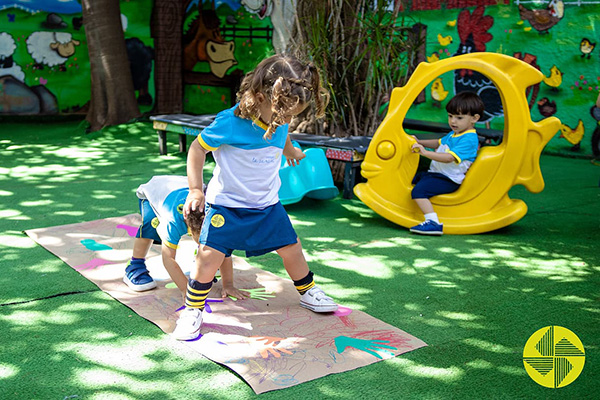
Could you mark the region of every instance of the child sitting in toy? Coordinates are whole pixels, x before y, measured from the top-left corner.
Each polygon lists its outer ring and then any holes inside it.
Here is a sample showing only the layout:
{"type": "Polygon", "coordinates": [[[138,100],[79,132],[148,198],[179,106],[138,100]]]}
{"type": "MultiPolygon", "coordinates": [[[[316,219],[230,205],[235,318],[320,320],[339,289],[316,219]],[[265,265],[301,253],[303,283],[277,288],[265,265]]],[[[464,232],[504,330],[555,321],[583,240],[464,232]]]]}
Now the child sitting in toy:
{"type": "MultiPolygon", "coordinates": [[[[204,219],[204,211],[200,209],[191,212],[187,219],[183,219],[183,207],[189,191],[187,177],[183,176],[166,176],[155,176],[148,182],[139,186],[136,192],[142,217],[142,223],[139,228],[134,244],[132,257],[126,268],[123,280],[129,288],[137,292],[149,290],[156,287],[156,283],[150,275],[145,264],[145,258],[153,242],[161,243],[162,262],[169,275],[185,297],[188,279],[184,274],[176,260],[176,254],[181,237],[190,234],[195,242],[198,243],[202,224],[204,219]]],[[[220,267],[222,282],[222,297],[232,296],[238,298],[248,297],[248,293],[236,289],[233,284],[233,269],[231,257],[226,257],[220,267]]]]}
{"type": "Polygon", "coordinates": [[[409,232],[426,235],[443,235],[443,226],[433,208],[430,198],[437,195],[455,192],[459,188],[465,177],[466,173],[476,158],[479,145],[478,137],[473,125],[480,119],[484,109],[484,103],[477,94],[470,92],[461,92],[451,99],[446,106],[448,114],[448,122],[452,131],[440,139],[420,140],[413,136],[416,141],[411,149],[432,160],[428,172],[418,172],[413,180],[412,198],[423,212],[425,218],[424,222],[411,228],[409,232]],[[431,151],[425,148],[436,149],[431,151]]]}

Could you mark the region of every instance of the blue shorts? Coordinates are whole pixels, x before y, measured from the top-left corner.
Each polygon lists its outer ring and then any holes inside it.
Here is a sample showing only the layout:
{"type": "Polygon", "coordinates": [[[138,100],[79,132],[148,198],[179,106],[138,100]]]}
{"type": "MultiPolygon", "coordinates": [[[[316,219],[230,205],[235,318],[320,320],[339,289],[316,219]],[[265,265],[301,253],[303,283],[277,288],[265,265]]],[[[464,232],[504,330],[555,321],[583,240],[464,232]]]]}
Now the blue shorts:
{"type": "Polygon", "coordinates": [[[415,185],[411,193],[412,199],[420,199],[424,198],[428,199],[437,195],[455,192],[460,186],[460,185],[441,173],[433,172],[418,172],[415,176],[412,182],[415,185]]]}
{"type": "Polygon", "coordinates": [[[282,204],[280,202],[264,209],[235,208],[206,204],[205,218],[199,239],[200,243],[208,246],[223,253],[228,256],[235,250],[244,250],[247,257],[262,255],[297,242],[297,236],[282,204]]]}
{"type": "Polygon", "coordinates": [[[142,224],[139,228],[136,237],[139,238],[149,239],[153,239],[156,244],[161,244],[161,240],[157,232],[156,228],[158,225],[158,219],[148,200],[146,199],[139,199],[139,204],[140,212],[142,216],[142,224]]]}

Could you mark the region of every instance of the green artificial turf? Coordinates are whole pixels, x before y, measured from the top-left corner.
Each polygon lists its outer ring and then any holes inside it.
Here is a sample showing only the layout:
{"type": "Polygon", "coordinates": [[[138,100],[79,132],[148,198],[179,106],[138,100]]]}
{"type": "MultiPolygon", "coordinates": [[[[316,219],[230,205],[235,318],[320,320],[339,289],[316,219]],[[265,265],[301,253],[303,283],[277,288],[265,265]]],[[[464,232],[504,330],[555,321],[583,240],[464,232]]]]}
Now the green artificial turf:
{"type": "MultiPolygon", "coordinates": [[[[305,200],[287,207],[318,284],[340,303],[365,312],[426,341],[429,346],[383,362],[259,396],[266,399],[413,398],[417,399],[478,398],[592,398],[599,379],[600,297],[600,187],[600,168],[585,160],[542,155],[541,166],[547,188],[535,195],[518,186],[511,190],[510,197],[524,199],[530,210],[521,221],[495,232],[466,236],[420,237],[380,217],[357,199],[305,200]],[[523,347],[531,334],[547,325],[562,325],[577,334],[586,348],[586,364],[579,378],[568,386],[557,390],[541,387],[528,377],[522,362],[523,347]]],[[[79,121],[48,123],[1,123],[0,145],[0,397],[11,399],[189,399],[240,399],[256,397],[250,387],[229,370],[200,357],[115,300],[21,233],[25,230],[137,213],[136,187],[157,174],[185,174],[185,156],[177,153],[177,136],[169,136],[169,156],[158,156],[157,137],[149,122],[137,122],[86,135],[79,121]]],[[[248,259],[250,263],[283,277],[288,277],[277,254],[248,259]]]]}

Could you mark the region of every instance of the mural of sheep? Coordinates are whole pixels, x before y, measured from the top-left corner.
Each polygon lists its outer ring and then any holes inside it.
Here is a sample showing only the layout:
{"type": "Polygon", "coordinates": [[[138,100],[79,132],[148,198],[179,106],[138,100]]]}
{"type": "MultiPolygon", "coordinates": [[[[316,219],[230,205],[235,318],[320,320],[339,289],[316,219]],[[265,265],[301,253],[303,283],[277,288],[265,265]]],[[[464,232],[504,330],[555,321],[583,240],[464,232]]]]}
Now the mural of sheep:
{"type": "Polygon", "coordinates": [[[79,41],[73,39],[71,33],[63,32],[35,31],[27,39],[27,49],[35,62],[34,68],[43,69],[45,65],[50,67],[59,66],[60,71],[66,71],[65,63],[69,57],[73,55],[76,51],[75,46],[80,45],[79,41]]]}
{"type": "Polygon", "coordinates": [[[25,75],[21,67],[14,62],[13,58],[13,54],[16,48],[16,42],[10,34],[6,32],[0,32],[0,77],[10,75],[19,81],[24,82],[25,75]]]}

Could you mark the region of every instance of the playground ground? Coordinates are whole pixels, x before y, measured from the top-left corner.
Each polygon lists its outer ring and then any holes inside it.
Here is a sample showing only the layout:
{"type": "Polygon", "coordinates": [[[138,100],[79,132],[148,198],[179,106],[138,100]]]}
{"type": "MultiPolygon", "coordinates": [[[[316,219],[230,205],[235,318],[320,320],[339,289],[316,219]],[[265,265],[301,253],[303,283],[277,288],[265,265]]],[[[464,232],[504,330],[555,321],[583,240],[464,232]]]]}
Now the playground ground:
{"type": "MultiPolygon", "coordinates": [[[[530,210],[519,222],[497,231],[475,236],[418,237],[378,216],[357,199],[347,200],[340,197],[322,202],[307,199],[286,207],[321,286],[336,300],[404,330],[426,342],[429,346],[349,372],[327,376],[286,389],[260,394],[263,399],[478,399],[563,399],[596,398],[600,371],[600,215],[600,168],[588,160],[541,155],[541,168],[547,187],[536,195],[517,185],[509,196],[525,200],[530,210]],[[559,389],[544,388],[530,379],[523,365],[523,348],[528,338],[539,329],[553,324],[573,331],[585,346],[586,364],[576,382],[559,389]]],[[[137,213],[136,187],[156,174],[185,174],[185,156],[177,153],[176,137],[170,136],[169,156],[159,156],[156,135],[147,121],[129,124],[86,135],[79,121],[52,123],[2,123],[0,141],[0,391],[2,399],[244,399],[257,397],[249,386],[233,372],[193,353],[114,299],[27,237],[22,231],[137,213]]],[[[287,278],[279,256],[271,254],[249,260],[250,264],[287,278]]]]}

